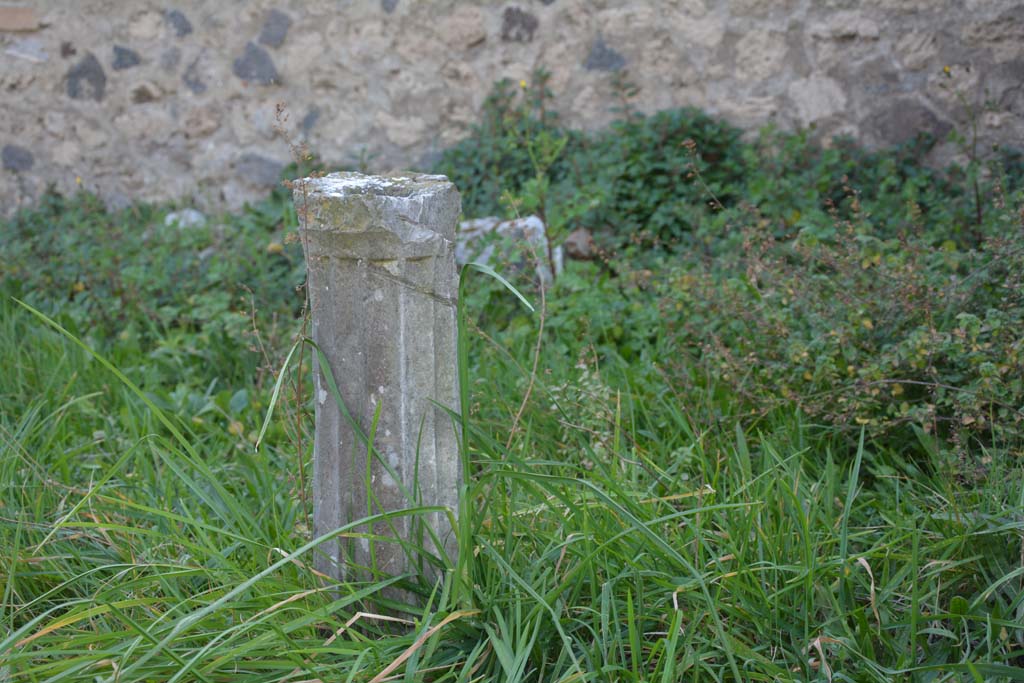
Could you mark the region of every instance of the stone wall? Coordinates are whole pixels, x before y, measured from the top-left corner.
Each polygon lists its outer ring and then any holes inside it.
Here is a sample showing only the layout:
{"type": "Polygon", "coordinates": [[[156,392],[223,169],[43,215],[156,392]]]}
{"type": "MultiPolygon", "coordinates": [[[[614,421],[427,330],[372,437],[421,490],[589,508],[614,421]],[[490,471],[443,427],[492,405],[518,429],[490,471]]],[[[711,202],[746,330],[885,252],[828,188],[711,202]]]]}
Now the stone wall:
{"type": "MultiPolygon", "coordinates": [[[[537,66],[549,69],[558,110],[570,125],[600,128],[613,118],[615,71],[640,88],[634,104],[644,112],[692,104],[753,130],[771,121],[785,128],[809,126],[823,139],[850,133],[869,145],[897,143],[924,129],[942,135],[953,128],[968,131],[968,106],[992,105],[975,117],[984,139],[1019,144],[1024,138],[1024,4],[1017,0],[520,0],[509,2],[459,2],[439,0],[164,0],[43,0],[0,5],[0,90],[2,94],[0,196],[5,211],[38,195],[48,182],[67,192],[79,183],[119,205],[133,199],[193,199],[201,207],[235,206],[265,193],[289,158],[288,147],[275,131],[275,105],[285,104],[289,130],[330,163],[378,169],[427,167],[442,149],[467,134],[493,81],[526,79],[537,66]]],[[[948,144],[936,153],[950,157],[957,149],[948,144]]]]}

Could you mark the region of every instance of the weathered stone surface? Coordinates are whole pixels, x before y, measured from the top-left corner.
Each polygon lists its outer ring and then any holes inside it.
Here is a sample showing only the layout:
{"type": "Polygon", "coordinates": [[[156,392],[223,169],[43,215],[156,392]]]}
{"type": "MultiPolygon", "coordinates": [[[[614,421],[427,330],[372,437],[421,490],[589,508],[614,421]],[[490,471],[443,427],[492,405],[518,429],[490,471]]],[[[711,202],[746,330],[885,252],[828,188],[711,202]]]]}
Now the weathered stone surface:
{"type": "Polygon", "coordinates": [[[877,40],[880,35],[880,29],[877,23],[873,20],[856,11],[842,11],[833,13],[825,20],[811,25],[809,32],[813,38],[828,40],[877,40]]]}
{"type": "MultiPolygon", "coordinates": [[[[425,505],[442,506],[457,516],[461,475],[457,435],[447,410],[458,411],[455,303],[457,288],[453,249],[460,202],[456,188],[442,176],[384,177],[345,173],[298,181],[293,193],[303,235],[312,315],[312,335],[328,361],[324,368],[315,357],[314,530],[316,537],[371,515],[425,505]],[[331,372],[343,403],[359,431],[345,418],[325,378],[331,372]],[[358,434],[368,435],[375,416],[379,416],[372,454],[358,434]]],[[[368,578],[368,567],[390,575],[426,571],[420,558],[409,557],[396,540],[454,559],[458,544],[447,514],[433,514],[395,517],[389,522],[355,528],[396,541],[342,538],[324,544],[316,561],[318,569],[343,580],[368,578]],[[441,545],[436,548],[422,525],[432,528],[441,545]]]]}
{"type": "Polygon", "coordinates": [[[328,3],[254,0],[244,3],[215,3],[187,0],[153,4],[92,0],[43,4],[20,0],[11,4],[33,7],[39,33],[1,36],[4,140],[32,148],[34,167],[0,183],[0,208],[7,210],[31,198],[29,189],[55,182],[66,191],[80,171],[104,180],[94,188],[144,199],[182,199],[173,193],[186,191],[212,210],[257,199],[263,190],[234,176],[234,160],[249,149],[273,159],[287,156],[273,125],[275,105],[287,103],[293,132],[329,165],[345,166],[362,160],[377,170],[425,163],[472,130],[491,84],[502,78],[530,81],[535,67],[547,69],[552,99],[545,103],[569,126],[596,129],[617,117],[613,72],[619,69],[638,90],[630,105],[645,113],[678,106],[698,106],[753,131],[772,120],[784,129],[816,123],[813,134],[822,140],[840,131],[874,145],[883,144],[879,116],[898,99],[918,102],[943,122],[966,125],[964,99],[979,111],[987,101],[981,143],[1018,146],[1024,137],[1024,91],[1019,65],[1024,62],[1024,12],[1020,0],[690,0],[613,2],[508,0],[500,3],[435,0],[328,3]],[[41,126],[50,114],[68,114],[61,130],[41,126]],[[22,131],[41,131],[29,144],[18,141],[22,131]],[[136,53],[140,63],[123,70],[133,59],[113,46],[136,53]],[[125,131],[144,136],[121,145],[125,131]],[[54,92],[76,97],[54,102],[54,92]]]}
{"type": "Polygon", "coordinates": [[[731,12],[740,15],[747,15],[757,17],[763,17],[774,12],[788,12],[792,10],[795,0],[728,0],[728,5],[731,12]]]}
{"type": "Polygon", "coordinates": [[[113,128],[117,133],[117,139],[130,141],[134,144],[141,144],[147,146],[155,144],[165,143],[173,134],[175,122],[168,114],[166,110],[158,106],[139,106],[128,110],[115,117],[113,121],[113,128]]]}
{"type": "Polygon", "coordinates": [[[274,48],[280,47],[284,42],[287,35],[288,31],[292,24],[292,20],[289,15],[275,8],[268,11],[258,38],[258,42],[263,45],[274,48]]]}
{"type": "Polygon", "coordinates": [[[64,137],[67,132],[67,121],[65,115],[57,111],[50,110],[45,112],[42,119],[44,130],[54,136],[59,137],[64,137]]]}
{"type": "Polygon", "coordinates": [[[457,48],[466,49],[474,47],[485,42],[487,37],[486,18],[483,12],[480,8],[463,5],[459,5],[450,15],[442,20],[439,33],[447,43],[457,48]]]}
{"type": "Polygon", "coordinates": [[[236,76],[244,81],[257,83],[263,85],[275,85],[281,80],[274,63],[268,52],[250,41],[246,46],[242,56],[234,60],[233,71],[236,76]]]}
{"type": "Polygon", "coordinates": [[[88,149],[95,150],[106,146],[110,139],[107,133],[99,122],[90,118],[85,118],[75,121],[73,126],[74,136],[88,149]]]}
{"type": "Polygon", "coordinates": [[[140,64],[141,59],[138,53],[128,48],[118,45],[113,45],[113,57],[112,68],[115,70],[122,70],[131,68],[140,64]]]}
{"type": "Polygon", "coordinates": [[[208,136],[215,132],[220,127],[220,114],[217,108],[210,106],[206,106],[191,110],[187,115],[185,121],[185,136],[190,139],[195,138],[200,138],[208,136]]]}
{"type": "Polygon", "coordinates": [[[731,100],[724,103],[718,113],[739,126],[754,130],[776,119],[780,112],[781,105],[776,97],[767,95],[763,96],[752,96],[739,100],[731,100]]]}
{"type": "Polygon", "coordinates": [[[5,54],[16,58],[39,64],[47,62],[49,57],[44,44],[40,39],[33,37],[26,37],[11,42],[4,51],[5,54]]]}
{"type": "Polygon", "coordinates": [[[626,64],[626,59],[618,52],[606,44],[602,36],[600,34],[594,39],[589,52],[584,62],[584,66],[587,70],[614,71],[622,69],[626,64]]]}
{"type": "Polygon", "coordinates": [[[170,9],[165,11],[164,16],[165,20],[172,29],[177,37],[181,38],[190,34],[194,31],[191,23],[187,18],[184,13],[176,9],[170,9]]]}
{"type": "Polygon", "coordinates": [[[550,247],[544,222],[536,215],[507,220],[496,217],[488,217],[464,221],[460,224],[455,247],[455,260],[461,266],[473,262],[489,265],[496,265],[508,274],[522,271],[532,267],[540,283],[547,285],[553,282],[552,261],[554,266],[554,277],[563,270],[564,251],[562,246],[550,247]],[[549,246],[551,251],[549,260],[549,246]]]}
{"type": "Polygon", "coordinates": [[[103,100],[105,93],[107,79],[104,71],[100,63],[93,54],[89,53],[80,61],[68,71],[66,78],[66,92],[72,99],[91,99],[98,102],[103,100]]]}
{"type": "Polygon", "coordinates": [[[81,146],[76,142],[68,140],[62,140],[55,145],[52,149],[52,156],[54,163],[63,168],[69,168],[74,166],[81,160],[81,146]]]}
{"type": "Polygon", "coordinates": [[[993,50],[996,61],[1007,61],[1012,59],[1024,57],[1024,5],[1019,3],[987,21],[974,21],[968,24],[963,28],[962,37],[966,44],[980,47],[984,46],[993,50]]]}
{"type": "Polygon", "coordinates": [[[896,44],[896,51],[905,67],[914,71],[923,69],[934,59],[938,52],[936,34],[928,32],[910,31],[901,36],[896,44]]]}
{"type": "Polygon", "coordinates": [[[161,13],[153,10],[144,10],[133,15],[129,21],[128,26],[128,34],[132,40],[141,43],[147,43],[156,39],[160,34],[164,21],[161,13]]]}
{"type": "Polygon", "coordinates": [[[830,78],[817,75],[797,80],[788,86],[787,93],[796,108],[797,118],[802,125],[808,125],[838,113],[846,106],[847,98],[840,84],[830,78]]]}
{"type": "Polygon", "coordinates": [[[782,70],[788,50],[788,45],[785,35],[779,32],[775,32],[755,30],[745,34],[737,45],[736,64],[737,76],[744,80],[762,80],[778,74],[782,70]]]}
{"type": "Polygon", "coordinates": [[[31,151],[27,148],[12,144],[2,146],[4,147],[0,151],[0,159],[5,170],[17,172],[30,171],[34,164],[34,157],[31,151]]]}
{"type": "Polygon", "coordinates": [[[668,16],[666,20],[671,27],[674,40],[685,49],[691,50],[695,47],[714,48],[721,43],[725,34],[726,23],[716,16],[690,14],[684,12],[668,16]]]}
{"type": "Polygon", "coordinates": [[[388,140],[401,148],[411,147],[421,140],[428,130],[428,124],[421,118],[415,116],[400,118],[383,113],[377,119],[388,140]]]}

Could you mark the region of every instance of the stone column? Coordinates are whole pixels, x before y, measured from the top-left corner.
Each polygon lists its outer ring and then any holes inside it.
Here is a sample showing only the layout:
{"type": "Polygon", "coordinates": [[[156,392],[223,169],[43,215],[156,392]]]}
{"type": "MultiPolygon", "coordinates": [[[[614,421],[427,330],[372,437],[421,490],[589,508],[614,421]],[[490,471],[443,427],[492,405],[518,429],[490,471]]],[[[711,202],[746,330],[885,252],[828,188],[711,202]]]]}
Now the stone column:
{"type": "MultiPolygon", "coordinates": [[[[377,405],[381,406],[374,444],[380,456],[367,461],[368,449],[342,415],[320,369],[315,363],[314,528],[316,536],[372,514],[422,505],[445,505],[456,514],[461,474],[456,431],[450,416],[433,402],[458,411],[455,299],[458,293],[453,244],[462,201],[454,185],[444,176],[416,175],[381,177],[348,172],[296,181],[294,195],[307,264],[313,338],[323,351],[348,411],[368,435],[377,405]]],[[[424,571],[426,567],[412,563],[401,545],[394,541],[343,538],[322,548],[317,567],[341,580],[424,571]],[[364,570],[374,564],[379,575],[364,570]]],[[[457,546],[454,532],[445,514],[407,516],[374,525],[372,533],[403,540],[439,553],[424,525],[430,525],[454,562],[457,546]]]]}

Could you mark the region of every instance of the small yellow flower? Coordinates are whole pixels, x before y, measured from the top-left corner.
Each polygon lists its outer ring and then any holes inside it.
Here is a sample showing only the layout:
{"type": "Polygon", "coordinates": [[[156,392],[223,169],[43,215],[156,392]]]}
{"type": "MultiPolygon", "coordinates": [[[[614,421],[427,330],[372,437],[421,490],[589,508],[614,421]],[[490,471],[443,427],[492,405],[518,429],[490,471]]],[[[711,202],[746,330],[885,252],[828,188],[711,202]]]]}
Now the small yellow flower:
{"type": "Polygon", "coordinates": [[[77,281],[73,284],[72,289],[74,293],[81,293],[86,289],[86,285],[81,281],[77,281]]]}
{"type": "Polygon", "coordinates": [[[873,330],[874,326],[873,321],[869,318],[865,318],[861,320],[863,327],[869,330],[873,330]]]}
{"type": "Polygon", "coordinates": [[[83,182],[82,178],[80,176],[76,176],[75,181],[77,185],[81,186],[83,182]]]}
{"type": "Polygon", "coordinates": [[[237,421],[232,421],[228,427],[228,432],[235,436],[241,436],[244,431],[244,426],[241,422],[237,421]]]}
{"type": "Polygon", "coordinates": [[[522,89],[526,89],[527,87],[527,82],[524,78],[523,80],[520,80],[519,84],[522,89]]]}
{"type": "Polygon", "coordinates": [[[951,76],[951,67],[947,65],[943,67],[943,73],[947,76],[951,76]]]}

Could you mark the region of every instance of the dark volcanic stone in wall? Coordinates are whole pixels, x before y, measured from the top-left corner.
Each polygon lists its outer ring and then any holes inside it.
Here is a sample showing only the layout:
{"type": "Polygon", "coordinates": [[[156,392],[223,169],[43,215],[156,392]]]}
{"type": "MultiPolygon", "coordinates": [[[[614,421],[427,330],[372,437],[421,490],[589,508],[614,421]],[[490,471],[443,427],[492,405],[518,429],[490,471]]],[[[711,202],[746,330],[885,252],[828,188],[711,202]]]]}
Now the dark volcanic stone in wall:
{"type": "Polygon", "coordinates": [[[623,68],[626,64],[626,59],[619,53],[605,43],[602,36],[598,35],[594,41],[590,51],[584,63],[584,67],[588,70],[615,71],[623,68]]]}
{"type": "Polygon", "coordinates": [[[887,108],[871,117],[868,122],[868,126],[880,140],[888,144],[897,145],[912,139],[919,133],[931,134],[937,139],[941,139],[948,134],[952,127],[948,122],[943,121],[932,111],[916,100],[903,98],[895,100],[887,108]]]}
{"type": "Polygon", "coordinates": [[[182,55],[181,49],[175,46],[164,51],[160,57],[160,63],[162,68],[166,71],[174,71],[180,63],[182,55]]]}
{"type": "Polygon", "coordinates": [[[310,107],[308,111],[300,123],[300,127],[304,133],[308,133],[316,124],[320,117],[321,113],[319,107],[315,106],[310,107]]]}
{"type": "Polygon", "coordinates": [[[207,91],[207,86],[201,77],[198,67],[200,59],[197,57],[187,68],[182,76],[182,80],[192,93],[197,95],[202,94],[207,91]]]}
{"type": "Polygon", "coordinates": [[[0,152],[0,158],[3,168],[10,171],[17,172],[28,171],[34,166],[34,157],[29,149],[16,145],[9,144],[4,146],[0,152]]]}
{"type": "Polygon", "coordinates": [[[239,157],[234,165],[236,173],[246,182],[254,186],[270,188],[276,186],[281,180],[281,176],[285,165],[279,161],[254,153],[246,153],[239,157]]]}
{"type": "Polygon", "coordinates": [[[397,7],[399,0],[381,0],[381,4],[382,8],[385,12],[389,14],[393,12],[397,7]]]}
{"type": "Polygon", "coordinates": [[[1024,58],[1019,58],[985,70],[984,83],[986,92],[992,95],[998,110],[1018,115],[1024,114],[1024,58]]]}
{"type": "Polygon", "coordinates": [[[117,45],[113,46],[113,53],[114,57],[112,67],[115,70],[122,70],[134,67],[141,63],[141,59],[138,53],[128,48],[117,45]]]}
{"type": "Polygon", "coordinates": [[[174,9],[170,10],[166,10],[164,14],[165,19],[175,31],[176,35],[180,38],[192,33],[193,28],[190,22],[184,14],[179,10],[174,9]]]}
{"type": "Polygon", "coordinates": [[[532,42],[534,34],[539,26],[539,21],[536,16],[517,7],[512,6],[505,9],[502,16],[501,39],[507,42],[532,42]]]}
{"type": "Polygon", "coordinates": [[[89,53],[67,72],[67,94],[74,99],[92,99],[96,101],[101,101],[105,95],[106,75],[100,63],[93,54],[89,53]]]}
{"type": "Polygon", "coordinates": [[[244,81],[253,82],[263,85],[272,85],[280,82],[280,78],[272,59],[267,51],[250,41],[246,46],[245,51],[242,56],[234,60],[233,71],[236,76],[244,81]]]}
{"type": "Polygon", "coordinates": [[[258,42],[269,47],[276,48],[281,46],[284,42],[292,22],[291,18],[282,11],[275,9],[271,9],[267,14],[258,39],[258,42]]]}

